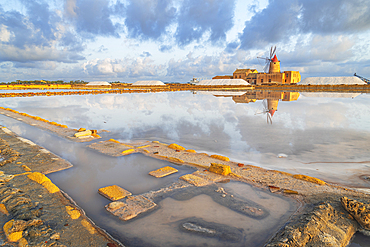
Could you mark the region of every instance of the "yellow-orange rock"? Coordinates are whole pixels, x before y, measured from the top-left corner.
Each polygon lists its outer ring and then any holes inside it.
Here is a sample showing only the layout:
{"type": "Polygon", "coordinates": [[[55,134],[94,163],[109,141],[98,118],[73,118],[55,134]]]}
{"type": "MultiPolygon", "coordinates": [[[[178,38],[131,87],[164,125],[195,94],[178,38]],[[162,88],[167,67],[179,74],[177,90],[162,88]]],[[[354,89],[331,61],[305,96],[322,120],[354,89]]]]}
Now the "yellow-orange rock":
{"type": "Polygon", "coordinates": [[[178,170],[172,167],[168,166],[164,167],[163,167],[153,171],[149,172],[149,175],[151,175],[158,178],[167,176],[172,174],[178,172],[178,170]]]}
{"type": "Polygon", "coordinates": [[[50,179],[45,176],[44,174],[38,172],[34,172],[29,174],[28,173],[27,177],[36,182],[40,184],[46,188],[50,193],[55,193],[61,190],[56,186],[56,185],[52,183],[50,179]]]}
{"type": "Polygon", "coordinates": [[[135,152],[135,149],[129,149],[122,151],[123,156],[124,155],[127,155],[135,152]]]}
{"type": "Polygon", "coordinates": [[[121,143],[120,142],[114,139],[110,139],[108,141],[117,143],[121,143]]]}
{"type": "Polygon", "coordinates": [[[88,230],[90,234],[94,234],[96,233],[96,229],[92,226],[90,222],[85,219],[84,218],[81,222],[82,225],[88,230]]]}
{"type": "Polygon", "coordinates": [[[12,242],[16,242],[20,240],[21,239],[23,235],[23,231],[11,232],[10,231],[11,227],[12,228],[14,221],[14,219],[13,219],[4,224],[3,229],[6,236],[8,240],[8,241],[12,242]]]}
{"type": "Polygon", "coordinates": [[[213,163],[211,163],[211,165],[209,169],[210,172],[213,172],[218,174],[225,175],[225,176],[231,173],[231,171],[230,166],[221,164],[213,163]]]}
{"type": "Polygon", "coordinates": [[[212,155],[209,157],[213,158],[225,161],[230,161],[230,159],[228,157],[219,155],[212,155]]]}
{"type": "Polygon", "coordinates": [[[174,157],[168,157],[168,160],[173,162],[184,163],[184,161],[178,158],[174,157]]]}
{"type": "Polygon", "coordinates": [[[74,136],[78,138],[91,136],[92,134],[93,133],[89,130],[85,130],[87,131],[83,131],[75,133],[74,136]]]}
{"type": "Polygon", "coordinates": [[[38,172],[34,172],[30,174],[27,177],[36,182],[40,184],[41,184],[46,181],[51,180],[44,175],[44,174],[38,172]]]}
{"type": "Polygon", "coordinates": [[[67,206],[65,207],[67,212],[70,216],[73,219],[77,219],[79,218],[81,214],[80,211],[75,208],[70,206],[67,206]]]}
{"type": "Polygon", "coordinates": [[[24,165],[20,166],[24,169],[22,170],[29,172],[27,171],[31,171],[31,170],[28,166],[24,165]]]}
{"type": "Polygon", "coordinates": [[[5,205],[4,204],[0,204],[0,212],[6,215],[8,215],[9,214],[7,210],[5,205]]]}
{"type": "Polygon", "coordinates": [[[185,148],[175,143],[171,143],[173,144],[168,145],[169,148],[177,150],[185,150],[185,148]]]}
{"type": "Polygon", "coordinates": [[[109,186],[101,188],[98,191],[98,193],[107,198],[113,201],[119,200],[124,198],[127,196],[132,195],[132,193],[116,185],[111,185],[113,186],[109,186]]]}
{"type": "Polygon", "coordinates": [[[304,175],[298,174],[294,175],[293,174],[293,178],[299,179],[314,183],[321,185],[325,185],[326,183],[323,181],[319,179],[312,177],[304,175]]]}

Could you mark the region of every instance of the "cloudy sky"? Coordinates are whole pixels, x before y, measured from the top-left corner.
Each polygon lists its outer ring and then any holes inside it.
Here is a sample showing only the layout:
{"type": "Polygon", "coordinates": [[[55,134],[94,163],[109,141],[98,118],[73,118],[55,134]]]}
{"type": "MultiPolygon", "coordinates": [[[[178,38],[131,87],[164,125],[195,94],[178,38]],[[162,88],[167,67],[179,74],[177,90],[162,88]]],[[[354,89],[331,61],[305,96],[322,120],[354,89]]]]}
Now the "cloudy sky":
{"type": "Polygon", "coordinates": [[[180,0],[4,0],[0,0],[0,81],[29,80],[43,79],[48,80],[81,80],[89,81],[98,80],[135,82],[137,80],[156,80],[182,82],[188,81],[193,77],[210,78],[216,75],[231,74],[237,68],[256,68],[259,72],[263,70],[264,61],[257,59],[256,56],[267,56],[269,47],[277,45],[277,56],[281,62],[282,70],[299,70],[303,78],[311,76],[350,76],[356,73],[370,78],[370,0],[180,0]]]}

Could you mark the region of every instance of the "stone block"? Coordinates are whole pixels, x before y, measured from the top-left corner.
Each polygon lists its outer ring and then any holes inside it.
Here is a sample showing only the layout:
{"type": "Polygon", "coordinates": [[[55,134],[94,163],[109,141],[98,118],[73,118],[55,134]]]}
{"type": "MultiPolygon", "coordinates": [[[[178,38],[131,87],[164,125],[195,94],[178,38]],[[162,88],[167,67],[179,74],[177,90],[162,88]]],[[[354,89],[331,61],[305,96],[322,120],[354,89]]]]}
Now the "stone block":
{"type": "Polygon", "coordinates": [[[74,219],[78,219],[80,216],[81,215],[80,211],[73,207],[69,206],[65,206],[67,212],[73,220],[74,219]]]}
{"type": "Polygon", "coordinates": [[[230,172],[231,174],[231,171],[230,166],[221,164],[213,163],[211,163],[211,165],[209,169],[210,172],[213,172],[221,175],[225,175],[225,176],[229,174],[230,172]]]}
{"type": "Polygon", "coordinates": [[[86,130],[84,131],[78,132],[73,135],[78,138],[90,136],[92,135],[92,132],[90,130],[86,130]]]}
{"type": "Polygon", "coordinates": [[[171,143],[173,144],[168,145],[169,148],[177,150],[185,150],[185,148],[175,143],[171,143]]]}
{"type": "Polygon", "coordinates": [[[180,179],[185,181],[193,185],[198,187],[205,186],[211,183],[213,183],[212,182],[204,178],[199,177],[192,174],[187,174],[182,176],[181,175],[180,179]]]}
{"type": "Polygon", "coordinates": [[[149,175],[151,175],[158,178],[167,176],[172,174],[178,172],[178,170],[172,167],[168,166],[164,167],[163,167],[153,171],[149,172],[149,175]]]}
{"type": "Polygon", "coordinates": [[[122,220],[126,221],[131,219],[137,216],[138,215],[156,207],[156,204],[152,201],[140,195],[136,196],[128,196],[125,202],[113,202],[105,206],[106,210],[118,217],[122,220]]]}
{"type": "Polygon", "coordinates": [[[101,195],[109,199],[110,200],[114,201],[122,199],[128,196],[132,195],[132,193],[116,185],[111,185],[113,186],[109,186],[101,188],[98,191],[101,195]]]}

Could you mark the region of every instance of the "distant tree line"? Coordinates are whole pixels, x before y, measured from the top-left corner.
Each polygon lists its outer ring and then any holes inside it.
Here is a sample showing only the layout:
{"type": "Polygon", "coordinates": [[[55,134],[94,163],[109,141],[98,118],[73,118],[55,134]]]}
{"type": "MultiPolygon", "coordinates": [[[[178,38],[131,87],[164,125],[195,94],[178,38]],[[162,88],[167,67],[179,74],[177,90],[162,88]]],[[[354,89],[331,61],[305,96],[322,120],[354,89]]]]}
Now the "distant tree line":
{"type": "Polygon", "coordinates": [[[72,80],[68,82],[67,81],[59,80],[53,81],[41,80],[25,81],[19,80],[15,80],[17,81],[9,82],[1,82],[0,84],[4,85],[5,84],[22,85],[32,85],[49,84],[85,84],[88,83],[82,80],[72,80]]]}

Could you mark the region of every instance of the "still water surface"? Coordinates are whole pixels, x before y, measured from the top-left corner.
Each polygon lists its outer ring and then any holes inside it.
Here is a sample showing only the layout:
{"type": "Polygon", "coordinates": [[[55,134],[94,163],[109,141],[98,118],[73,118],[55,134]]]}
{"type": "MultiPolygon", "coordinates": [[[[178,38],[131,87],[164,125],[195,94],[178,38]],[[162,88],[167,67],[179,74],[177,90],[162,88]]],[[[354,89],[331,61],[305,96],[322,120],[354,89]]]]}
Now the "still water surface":
{"type": "MultiPolygon", "coordinates": [[[[102,134],[103,138],[113,138],[124,141],[135,140],[156,140],[166,143],[175,142],[187,148],[211,154],[215,153],[225,155],[236,161],[257,165],[270,169],[274,169],[314,176],[329,182],[343,184],[353,187],[370,188],[370,182],[360,179],[360,175],[370,175],[370,107],[370,96],[366,94],[280,93],[231,93],[209,92],[205,93],[177,92],[173,93],[100,95],[11,98],[2,99],[2,106],[67,125],[73,128],[105,129],[111,132],[102,134]]],[[[142,226],[156,223],[168,227],[169,221],[163,218],[166,211],[175,218],[200,216],[195,214],[196,210],[184,210],[186,204],[218,210],[222,207],[205,195],[197,196],[188,201],[177,202],[169,197],[160,202],[161,209],[150,215],[136,220],[129,224],[123,224],[105,212],[103,206],[110,202],[96,193],[98,188],[112,184],[116,184],[136,194],[155,189],[177,180],[179,176],[193,171],[188,167],[175,167],[181,171],[176,175],[161,179],[156,179],[148,176],[148,172],[168,164],[140,155],[131,155],[119,158],[104,156],[86,148],[86,144],[79,144],[68,141],[46,132],[0,115],[0,124],[8,127],[20,135],[32,140],[71,162],[75,168],[49,175],[52,180],[75,199],[99,225],[114,232],[117,236],[124,232],[129,232],[128,237],[143,236],[140,232],[135,234],[134,225],[142,226]],[[178,211],[183,211],[180,217],[178,211]]],[[[161,246],[166,236],[148,230],[148,239],[140,239],[139,243],[150,241],[155,245],[161,246]]],[[[280,215],[271,208],[272,215],[284,218],[294,211],[294,207],[280,198],[282,211],[280,215]]],[[[223,222],[228,217],[244,217],[232,211],[225,210],[225,218],[213,219],[223,222]]],[[[183,239],[179,231],[174,231],[169,227],[168,234],[183,239]]],[[[205,243],[217,247],[220,243],[211,239],[201,240],[205,243]]],[[[245,195],[261,193],[249,188],[245,195]]],[[[260,236],[262,243],[270,236],[260,236]]],[[[258,222],[264,227],[270,223],[258,222]]],[[[247,233],[243,244],[248,243],[247,233]]]]}
{"type": "MultiPolygon", "coordinates": [[[[2,99],[2,105],[13,109],[60,123],[73,128],[105,129],[111,131],[110,135],[119,140],[156,140],[167,143],[176,142],[188,149],[223,154],[236,161],[259,165],[266,168],[282,170],[294,173],[300,173],[321,178],[329,182],[340,183],[355,187],[370,187],[370,183],[357,178],[363,174],[370,174],[370,107],[370,94],[304,93],[296,95],[289,101],[279,100],[272,118],[272,124],[267,123],[268,113],[264,113],[263,95],[249,95],[248,98],[240,96],[240,91],[234,95],[223,95],[222,92],[206,93],[177,92],[172,93],[102,95],[13,98],[2,99]],[[286,154],[287,158],[278,158],[279,154],[286,154]],[[254,97],[258,99],[254,102],[249,100],[254,97]]],[[[270,101],[280,98],[282,93],[271,92],[270,101]]]]}

